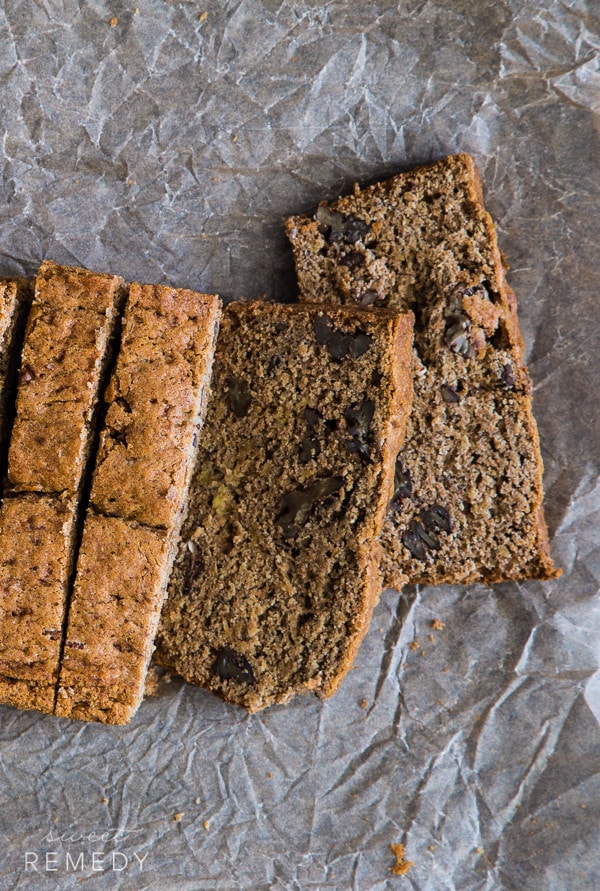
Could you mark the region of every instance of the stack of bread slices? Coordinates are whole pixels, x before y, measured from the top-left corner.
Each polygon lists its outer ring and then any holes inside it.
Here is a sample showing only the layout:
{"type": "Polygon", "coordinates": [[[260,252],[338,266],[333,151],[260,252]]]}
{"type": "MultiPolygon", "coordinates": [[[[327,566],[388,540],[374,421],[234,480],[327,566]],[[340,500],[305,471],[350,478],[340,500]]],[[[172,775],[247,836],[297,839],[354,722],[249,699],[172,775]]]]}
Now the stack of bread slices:
{"type": "Polygon", "coordinates": [[[515,302],[472,158],[461,154],[356,191],[286,223],[299,277],[299,304],[236,301],[222,312],[219,298],[174,288],[124,283],[120,278],[44,262],[34,282],[6,281],[0,285],[0,461],[3,483],[0,516],[0,702],[86,720],[126,724],[141,702],[150,657],[189,680],[252,712],[306,690],[329,697],[352,664],[382,586],[554,578],[542,508],[542,465],[515,302]]]}

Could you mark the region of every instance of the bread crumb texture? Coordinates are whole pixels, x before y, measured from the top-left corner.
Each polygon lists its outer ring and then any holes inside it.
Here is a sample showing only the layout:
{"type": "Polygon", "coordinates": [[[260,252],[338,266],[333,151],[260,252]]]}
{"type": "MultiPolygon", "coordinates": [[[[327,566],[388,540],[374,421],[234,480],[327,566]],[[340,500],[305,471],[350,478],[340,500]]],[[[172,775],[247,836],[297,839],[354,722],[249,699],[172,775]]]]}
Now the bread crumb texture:
{"type": "Polygon", "coordinates": [[[379,554],[376,543],[391,490],[395,450],[410,403],[410,368],[411,318],[392,312],[359,311],[337,307],[292,306],[239,303],[230,305],[224,313],[214,366],[213,387],[190,496],[190,508],[160,625],[156,657],[165,667],[252,711],[288,699],[296,692],[313,690],[323,697],[333,693],[353,660],[380,591],[379,554]]]}
{"type": "Polygon", "coordinates": [[[515,297],[506,282],[494,225],[483,205],[480,181],[473,159],[464,153],[369,186],[330,204],[321,204],[314,217],[291,217],[285,228],[293,246],[301,300],[359,305],[395,306],[415,312],[414,405],[404,446],[398,454],[394,492],[382,536],[384,584],[399,588],[407,573],[412,584],[491,582],[523,578],[549,579],[557,575],[550,557],[542,508],[542,467],[537,430],[531,408],[531,384],[523,359],[523,343],[517,319],[515,297]]]}

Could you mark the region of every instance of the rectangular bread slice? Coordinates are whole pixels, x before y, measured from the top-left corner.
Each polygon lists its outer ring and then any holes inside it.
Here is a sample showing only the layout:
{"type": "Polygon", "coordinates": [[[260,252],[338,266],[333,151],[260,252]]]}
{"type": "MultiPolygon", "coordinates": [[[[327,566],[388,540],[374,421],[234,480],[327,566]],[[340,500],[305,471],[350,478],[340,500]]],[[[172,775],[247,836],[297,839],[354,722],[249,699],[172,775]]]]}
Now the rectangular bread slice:
{"type": "Polygon", "coordinates": [[[191,488],[190,505],[157,636],[157,661],[186,679],[252,711],[289,699],[295,692],[312,691],[323,697],[333,694],[353,661],[380,590],[379,553],[376,544],[391,491],[394,460],[410,408],[412,316],[391,311],[237,302],[224,312],[215,361],[213,388],[191,488]]]}
{"type": "Polygon", "coordinates": [[[164,286],[131,284],[123,321],[123,331],[117,362],[105,395],[106,411],[100,439],[69,616],[55,714],[118,724],[129,721],[141,702],[156,630],[185,509],[200,429],[206,405],[220,314],[219,298],[164,286]]]}
{"type": "Polygon", "coordinates": [[[0,671],[5,677],[0,689],[0,701],[52,712],[54,702],[70,582],[78,534],[79,503],[94,435],[94,415],[108,360],[109,344],[118,312],[122,279],[47,262],[43,263],[36,280],[34,299],[26,326],[16,401],[16,411],[8,457],[8,479],[4,501],[0,513],[0,551],[2,555],[2,580],[0,586],[0,671]]]}
{"type": "Polygon", "coordinates": [[[9,452],[8,483],[12,491],[36,491],[48,493],[77,493],[82,480],[94,432],[92,419],[97,400],[99,382],[106,364],[108,342],[115,325],[123,280],[117,276],[98,274],[84,269],[60,266],[45,260],[36,277],[34,301],[28,317],[21,362],[16,412],[9,452]]]}
{"type": "Polygon", "coordinates": [[[18,368],[24,324],[31,300],[29,283],[24,279],[0,280],[0,477],[4,478],[8,447],[14,412],[14,390],[16,386],[16,375],[18,368]]]}
{"type": "Polygon", "coordinates": [[[53,709],[61,647],[62,630],[72,558],[72,546],[75,506],[72,499],[30,493],[5,498],[0,509],[0,702],[23,708],[34,708],[51,713],[53,709]]]}
{"type": "Polygon", "coordinates": [[[291,217],[285,227],[293,248],[302,301],[400,307],[415,312],[414,404],[405,443],[397,458],[395,490],[382,536],[384,581],[399,589],[404,579],[420,584],[486,582],[533,578],[548,579],[557,575],[550,556],[542,504],[542,468],[537,429],[532,413],[530,380],[524,362],[514,294],[507,285],[494,225],[484,208],[480,181],[473,159],[463,153],[361,189],[333,203],[320,205],[315,216],[291,217]]]}
{"type": "Polygon", "coordinates": [[[100,516],[88,510],[82,542],[78,557],[76,582],[71,602],[55,710],[56,715],[101,723],[124,724],[130,720],[142,700],[146,675],[161,608],[175,551],[173,537],[164,530],[152,529],[119,518],[100,516]]]}
{"type": "Polygon", "coordinates": [[[210,377],[221,311],[218,297],[162,286],[131,284],[123,321],[122,339],[116,366],[105,395],[107,412],[101,433],[92,486],[91,503],[98,512],[136,521],[147,526],[169,529],[179,522],[192,470],[198,432],[208,396],[210,377]]]}

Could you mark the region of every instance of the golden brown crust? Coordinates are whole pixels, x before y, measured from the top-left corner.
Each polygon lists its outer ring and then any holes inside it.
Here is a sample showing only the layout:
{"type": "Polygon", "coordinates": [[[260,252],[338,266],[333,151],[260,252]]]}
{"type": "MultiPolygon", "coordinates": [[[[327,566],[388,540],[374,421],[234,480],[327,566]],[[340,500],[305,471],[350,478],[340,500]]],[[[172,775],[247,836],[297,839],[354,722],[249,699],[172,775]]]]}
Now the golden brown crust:
{"type": "Polygon", "coordinates": [[[186,492],[194,448],[193,439],[204,404],[220,310],[219,298],[190,291],[159,286],[132,284],[130,288],[123,324],[123,335],[117,363],[105,397],[108,407],[99,446],[91,496],[92,505],[100,512],[134,520],[148,526],[170,528],[177,520],[182,507],[182,492],[186,492]]]}
{"type": "Polygon", "coordinates": [[[29,283],[25,280],[13,279],[0,281],[0,466],[3,474],[12,420],[14,394],[13,390],[16,384],[16,372],[18,365],[18,356],[20,352],[20,341],[27,311],[31,300],[29,283]]]}
{"type": "Polygon", "coordinates": [[[52,714],[54,705],[55,691],[55,683],[48,684],[14,678],[0,675],[0,703],[26,710],[35,710],[52,714]]]}
{"type": "Polygon", "coordinates": [[[50,711],[48,687],[55,688],[58,677],[63,628],[76,542],[76,521],[78,505],[94,433],[93,417],[120,295],[121,279],[45,262],[37,275],[35,296],[26,326],[16,403],[16,413],[9,450],[8,493],[0,509],[0,591],[0,671],[7,700],[23,707],[50,711]],[[28,683],[11,684],[10,679],[28,683]]]}
{"type": "Polygon", "coordinates": [[[167,580],[170,549],[169,535],[164,531],[148,529],[118,518],[98,516],[89,510],[78,559],[77,572],[71,603],[55,714],[86,720],[100,720],[106,723],[124,723],[132,717],[142,699],[146,672],[167,580]]]}
{"type": "Polygon", "coordinates": [[[125,723],[133,716],[143,697],[145,678],[182,518],[187,504],[187,493],[209,388],[211,368],[220,313],[219,298],[166,287],[134,284],[130,287],[119,354],[107,393],[108,407],[100,442],[70,608],[56,712],[60,715],[110,723],[125,723]]]}
{"type": "MultiPolygon", "coordinates": [[[[27,681],[44,688],[50,685],[54,688],[58,675],[62,628],[72,556],[72,540],[75,506],[72,500],[34,494],[23,494],[4,499],[0,511],[0,590],[2,594],[0,606],[0,673],[7,678],[27,681]]],[[[26,699],[27,685],[12,687],[7,680],[5,689],[18,696],[21,707],[37,708],[33,701],[28,705],[26,699]]]]}
{"type": "Polygon", "coordinates": [[[100,379],[105,366],[107,347],[117,314],[116,305],[122,283],[119,277],[93,273],[79,268],[61,267],[47,260],[38,273],[34,301],[28,318],[21,362],[16,414],[9,452],[8,482],[14,491],[64,492],[77,493],[83,474],[93,433],[92,420],[100,379]]]}

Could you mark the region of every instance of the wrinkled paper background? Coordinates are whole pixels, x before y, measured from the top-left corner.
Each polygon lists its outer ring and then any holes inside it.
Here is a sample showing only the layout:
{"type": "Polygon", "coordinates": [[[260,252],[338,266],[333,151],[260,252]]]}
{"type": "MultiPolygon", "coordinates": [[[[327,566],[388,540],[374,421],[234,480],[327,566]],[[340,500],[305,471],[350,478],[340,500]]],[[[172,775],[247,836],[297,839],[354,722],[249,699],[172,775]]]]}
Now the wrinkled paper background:
{"type": "Polygon", "coordinates": [[[170,283],[222,294],[294,299],[293,264],[282,231],[283,218],[348,190],[355,180],[370,181],[461,149],[475,154],[517,291],[546,469],[547,512],[554,556],[565,572],[557,582],[385,591],[355,667],[334,699],[301,698],[252,717],[176,680],[163,685],[127,728],[106,728],[0,707],[0,889],[159,889],[167,891],[454,889],[567,890],[600,888],[600,574],[598,472],[599,251],[600,7],[596,0],[382,0],[367,3],[307,0],[131,0],[7,0],[0,11],[0,94],[2,98],[0,274],[33,273],[43,258],[119,273],[129,280],[170,283]],[[390,844],[402,841],[413,866],[405,877],[392,876],[390,844]],[[38,853],[38,872],[25,868],[26,853],[38,853]],[[446,623],[441,632],[430,629],[435,617],[446,623]]]}

